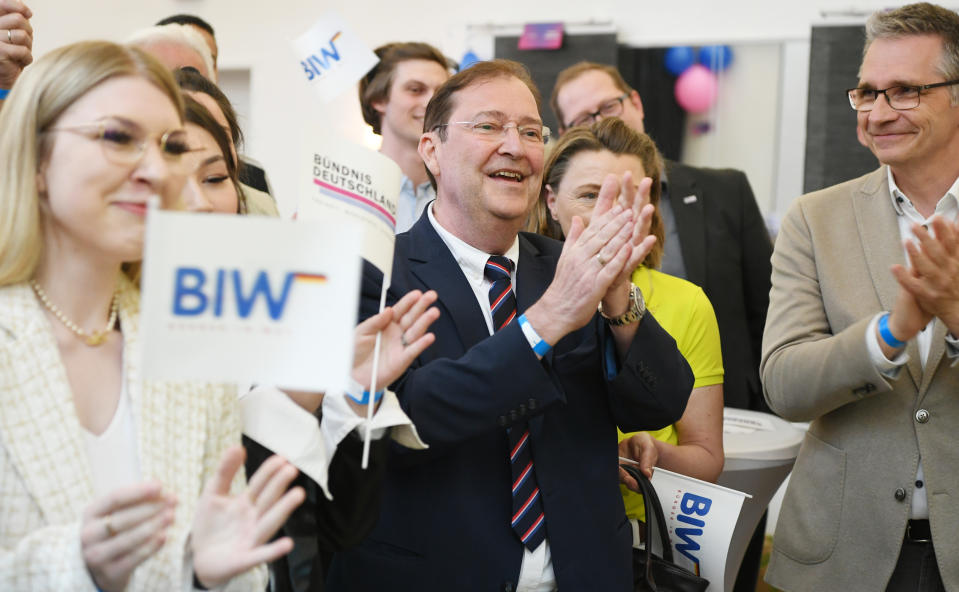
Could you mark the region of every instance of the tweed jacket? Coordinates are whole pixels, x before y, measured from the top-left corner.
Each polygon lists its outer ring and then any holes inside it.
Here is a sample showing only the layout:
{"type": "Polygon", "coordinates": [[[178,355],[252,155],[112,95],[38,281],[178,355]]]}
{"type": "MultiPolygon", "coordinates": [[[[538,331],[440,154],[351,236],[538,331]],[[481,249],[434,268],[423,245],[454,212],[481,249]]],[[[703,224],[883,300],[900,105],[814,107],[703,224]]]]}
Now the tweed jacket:
{"type": "MultiPolygon", "coordinates": [[[[93,499],[92,475],[68,381],[50,325],[29,285],[19,284],[0,288],[0,591],[96,591],[81,554],[79,533],[83,512],[93,499]]],[[[130,282],[122,278],[119,299],[119,319],[124,338],[124,372],[130,391],[142,478],[155,478],[179,498],[174,523],[169,529],[165,546],[135,570],[127,590],[179,590],[185,588],[186,543],[197,501],[203,486],[216,469],[223,449],[240,441],[240,419],[235,389],[197,383],[162,383],[141,381],[138,325],[139,293],[130,282]]],[[[232,579],[227,590],[264,590],[266,578],[265,566],[232,579]]],[[[243,474],[239,474],[233,484],[234,491],[244,486],[243,474]]]]}
{"type": "Polygon", "coordinates": [[[811,422],[794,468],[777,525],[767,581],[783,590],[884,590],[895,566],[909,517],[918,463],[922,457],[932,534],[941,575],[947,590],[959,590],[959,469],[959,450],[955,436],[959,428],[959,371],[945,354],[945,326],[936,320],[929,355],[924,369],[915,340],[907,344],[908,364],[894,380],[883,377],[870,362],[865,335],[870,321],[878,312],[893,309],[899,286],[888,268],[905,260],[896,215],[890,196],[885,167],[861,177],[799,198],[784,218],[774,251],[771,302],[764,335],[761,371],[766,399],[773,410],[789,420],[811,422]]]}

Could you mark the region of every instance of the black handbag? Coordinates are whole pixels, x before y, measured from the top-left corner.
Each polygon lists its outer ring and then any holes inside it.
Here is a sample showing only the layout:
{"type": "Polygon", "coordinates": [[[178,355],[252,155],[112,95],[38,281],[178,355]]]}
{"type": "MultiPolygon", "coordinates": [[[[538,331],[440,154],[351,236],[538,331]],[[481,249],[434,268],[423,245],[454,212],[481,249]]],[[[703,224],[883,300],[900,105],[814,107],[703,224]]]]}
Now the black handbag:
{"type": "Polygon", "coordinates": [[[648,479],[635,467],[623,464],[622,468],[638,482],[644,500],[647,528],[647,542],[645,550],[633,548],[633,579],[635,592],[704,592],[709,585],[709,581],[674,563],[672,548],[667,530],[665,518],[657,493],[648,479]],[[662,545],[662,558],[652,553],[653,523],[657,527],[662,545]]]}

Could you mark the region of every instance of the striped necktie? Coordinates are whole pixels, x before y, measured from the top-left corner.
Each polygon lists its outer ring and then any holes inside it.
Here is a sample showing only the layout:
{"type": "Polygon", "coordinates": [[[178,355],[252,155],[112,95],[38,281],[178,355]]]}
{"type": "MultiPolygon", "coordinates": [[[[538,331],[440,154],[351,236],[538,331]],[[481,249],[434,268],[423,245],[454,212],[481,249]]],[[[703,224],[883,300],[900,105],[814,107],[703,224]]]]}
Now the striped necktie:
{"type": "MultiPolygon", "coordinates": [[[[511,526],[523,544],[530,550],[535,549],[546,537],[545,517],[530,447],[528,422],[524,421],[507,430],[509,443],[511,472],[512,476],[512,507],[511,526]]],[[[516,318],[516,300],[511,285],[512,260],[501,256],[491,256],[486,265],[485,275],[491,282],[489,298],[494,331],[502,329],[516,318]]]]}

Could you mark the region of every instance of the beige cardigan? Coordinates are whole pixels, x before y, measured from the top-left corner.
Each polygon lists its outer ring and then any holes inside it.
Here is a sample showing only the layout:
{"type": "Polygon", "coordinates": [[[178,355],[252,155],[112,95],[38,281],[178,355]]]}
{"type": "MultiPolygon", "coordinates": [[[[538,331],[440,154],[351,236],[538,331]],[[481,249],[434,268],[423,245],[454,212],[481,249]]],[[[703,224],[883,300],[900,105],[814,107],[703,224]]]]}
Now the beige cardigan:
{"type": "MultiPolygon", "coordinates": [[[[0,591],[96,590],[81,556],[79,531],[83,512],[93,498],[92,478],[71,393],[51,327],[28,284],[0,287],[0,591]]],[[[235,392],[229,388],[209,384],[141,382],[141,388],[130,391],[142,477],[157,479],[180,500],[164,546],[134,572],[128,591],[155,590],[165,592],[184,588],[183,580],[186,543],[200,491],[214,471],[223,449],[240,441],[240,422],[235,392]]],[[[119,317],[124,339],[124,371],[128,382],[140,381],[139,293],[129,281],[122,279],[119,317]]],[[[262,566],[230,581],[229,590],[263,590],[267,571],[262,566]]],[[[234,491],[245,486],[242,473],[233,483],[234,491]]]]}

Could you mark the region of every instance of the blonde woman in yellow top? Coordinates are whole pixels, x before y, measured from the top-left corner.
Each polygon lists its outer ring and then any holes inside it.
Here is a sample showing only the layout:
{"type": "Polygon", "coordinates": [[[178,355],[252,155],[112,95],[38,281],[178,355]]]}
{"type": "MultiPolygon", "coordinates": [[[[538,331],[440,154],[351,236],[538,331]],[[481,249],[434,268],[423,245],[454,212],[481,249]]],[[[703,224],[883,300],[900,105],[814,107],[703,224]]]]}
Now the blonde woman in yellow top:
{"type": "MultiPolygon", "coordinates": [[[[600,192],[618,192],[629,184],[648,194],[650,201],[656,208],[650,232],[657,237],[657,245],[633,275],[633,282],[642,292],[648,310],[672,336],[694,372],[695,382],[685,413],[676,424],[655,432],[620,433],[620,455],[637,461],[645,474],[650,477],[654,466],[708,481],[715,481],[721,473],[724,459],[722,445],[723,374],[718,325],[711,305],[702,290],[690,282],[656,271],[662,256],[664,229],[659,211],[661,160],[652,140],[644,134],[637,134],[616,117],[602,120],[588,127],[576,127],[567,131],[552,150],[545,168],[543,189],[539,201],[531,216],[529,229],[561,239],[577,215],[587,224],[600,192]]],[[[642,497],[623,487],[627,516],[643,519],[642,497]]]]}

